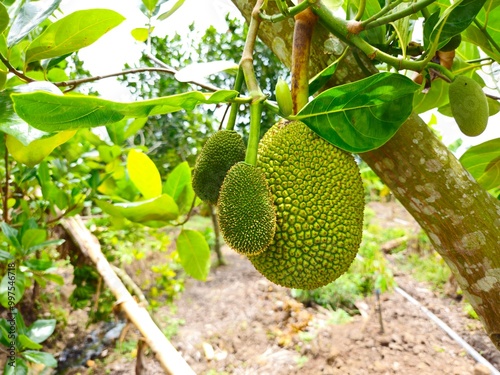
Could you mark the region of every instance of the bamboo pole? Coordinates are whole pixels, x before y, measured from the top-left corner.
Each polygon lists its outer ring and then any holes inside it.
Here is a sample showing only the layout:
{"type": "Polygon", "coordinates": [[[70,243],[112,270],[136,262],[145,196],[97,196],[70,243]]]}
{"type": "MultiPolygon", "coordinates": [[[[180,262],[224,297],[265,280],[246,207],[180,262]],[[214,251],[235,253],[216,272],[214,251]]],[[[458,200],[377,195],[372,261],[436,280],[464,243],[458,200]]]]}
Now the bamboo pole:
{"type": "Polygon", "coordinates": [[[62,225],[74,241],[80,248],[84,254],[90,258],[94,263],[99,273],[108,287],[112,292],[128,318],[139,330],[143,336],[144,340],[154,353],[157,359],[167,374],[174,375],[195,375],[195,373],[185,361],[180,354],[168,340],[163,333],[153,321],[147,310],[138,304],[129,292],[115,272],[101,251],[101,247],[97,239],[85,226],[80,216],[68,217],[61,220],[62,225]]]}

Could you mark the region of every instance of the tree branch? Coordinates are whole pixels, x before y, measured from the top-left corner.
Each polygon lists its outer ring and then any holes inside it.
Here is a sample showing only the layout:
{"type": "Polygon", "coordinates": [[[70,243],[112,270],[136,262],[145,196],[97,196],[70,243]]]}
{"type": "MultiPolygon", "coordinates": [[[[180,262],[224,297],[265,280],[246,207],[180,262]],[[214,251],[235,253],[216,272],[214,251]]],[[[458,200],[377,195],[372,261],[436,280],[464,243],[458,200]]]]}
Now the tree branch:
{"type": "Polygon", "coordinates": [[[12,73],[18,77],[22,80],[26,82],[31,82],[35,81],[35,80],[27,76],[13,67],[7,59],[0,53],[0,60],[8,69],[8,71],[12,73]]]}

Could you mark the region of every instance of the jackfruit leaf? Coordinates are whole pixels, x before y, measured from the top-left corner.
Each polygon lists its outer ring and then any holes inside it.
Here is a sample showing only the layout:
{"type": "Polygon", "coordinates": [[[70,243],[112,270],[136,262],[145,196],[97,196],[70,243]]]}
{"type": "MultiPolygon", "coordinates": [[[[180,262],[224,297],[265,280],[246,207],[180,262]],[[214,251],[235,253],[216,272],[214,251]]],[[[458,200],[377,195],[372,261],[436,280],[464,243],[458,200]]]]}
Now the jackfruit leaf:
{"type": "Polygon", "coordinates": [[[407,77],[399,74],[385,72],[376,74],[361,80],[332,88],[321,93],[305,106],[294,118],[302,121],[320,136],[334,145],[349,152],[360,153],[378,148],[392,137],[412,112],[412,104],[415,91],[420,87],[407,77]]]}
{"type": "Polygon", "coordinates": [[[133,135],[134,135],[141,129],[143,128],[146,123],[148,118],[146,117],[140,117],[142,118],[137,118],[132,121],[129,124],[128,122],[123,135],[124,141],[133,135]]]}
{"type": "Polygon", "coordinates": [[[112,204],[104,201],[97,200],[96,203],[103,211],[113,216],[120,218],[125,218],[133,222],[140,223],[147,225],[151,223],[155,226],[159,226],[162,222],[164,226],[168,221],[176,219],[179,213],[177,205],[173,199],[173,198],[165,194],[163,194],[158,197],[144,201],[112,204]],[[161,222],[156,224],[152,222],[161,222]]]}
{"type": "Polygon", "coordinates": [[[335,73],[339,63],[343,58],[348,50],[346,47],[344,51],[340,57],[327,67],[314,76],[309,82],[309,95],[313,95],[324,86],[327,82],[335,73]]]}
{"type": "Polygon", "coordinates": [[[5,362],[4,370],[3,374],[6,375],[28,375],[28,367],[25,360],[19,357],[16,357],[14,366],[8,361],[5,362]]]}
{"type": "Polygon", "coordinates": [[[6,222],[2,221],[1,223],[0,221],[0,227],[5,237],[9,244],[15,248],[16,250],[20,250],[21,248],[21,244],[18,238],[18,230],[8,225],[6,222]]]}
{"type": "Polygon", "coordinates": [[[27,350],[22,352],[22,356],[27,360],[34,363],[41,364],[45,365],[47,367],[57,367],[57,361],[52,354],[44,352],[32,350],[27,350]]]}
{"type": "Polygon", "coordinates": [[[125,18],[117,12],[107,9],[89,9],[76,11],[55,22],[47,27],[42,34],[35,39],[28,47],[26,51],[26,63],[61,56],[78,50],[84,47],[91,45],[107,32],[121,23],[125,18]]]}
{"type": "MultiPolygon", "coordinates": [[[[481,9],[477,16],[480,25],[484,26],[487,34],[490,38],[498,43],[500,39],[500,30],[498,26],[500,23],[500,6],[498,6],[498,1],[490,1],[481,9]]],[[[470,25],[467,29],[463,36],[465,41],[468,41],[477,45],[489,56],[498,61],[500,60],[500,54],[493,44],[489,42],[484,32],[483,32],[475,25],[470,25]]]]}
{"type": "Polygon", "coordinates": [[[56,319],[40,319],[36,321],[27,329],[26,336],[34,342],[36,343],[40,343],[44,341],[51,336],[55,329],[56,323],[56,319]]]}
{"type": "Polygon", "coordinates": [[[171,16],[174,13],[184,4],[185,0],[177,0],[175,4],[166,12],[162,13],[159,17],[158,15],[158,20],[164,20],[171,16]]]}
{"type": "Polygon", "coordinates": [[[177,249],[180,259],[182,265],[187,274],[196,279],[205,281],[208,275],[210,267],[210,249],[203,235],[198,231],[183,229],[180,233],[177,239],[177,249]]]}
{"type": "Polygon", "coordinates": [[[17,162],[25,164],[29,167],[33,167],[38,164],[48,156],[55,148],[69,140],[76,133],[75,129],[70,131],[64,131],[56,134],[50,137],[35,140],[26,146],[21,142],[11,135],[7,135],[6,140],[6,145],[11,155],[17,162]]]}
{"type": "Polygon", "coordinates": [[[0,33],[2,33],[7,27],[9,23],[9,16],[6,8],[1,2],[0,4],[0,33]]]}
{"type": "Polygon", "coordinates": [[[142,0],[142,2],[146,8],[150,11],[153,11],[155,8],[157,4],[158,0],[142,0]]]}
{"type": "Polygon", "coordinates": [[[175,112],[183,109],[189,111],[199,104],[216,104],[229,101],[239,93],[233,90],[220,90],[213,93],[205,93],[194,91],[153,99],[135,102],[116,102],[90,96],[76,95],[56,95],[40,91],[32,93],[12,94],[11,96],[14,103],[14,109],[21,118],[29,124],[37,129],[49,132],[82,128],[87,128],[116,123],[125,117],[138,118],[175,112]]]}
{"type": "Polygon", "coordinates": [[[500,186],[500,138],[496,138],[471,147],[461,156],[459,160],[462,164],[476,180],[486,191],[500,186]]]}
{"type": "Polygon", "coordinates": [[[3,277],[0,283],[0,303],[3,307],[8,308],[13,304],[17,304],[23,296],[25,289],[25,274],[17,269],[14,271],[7,271],[3,277]],[[14,294],[14,300],[8,298],[14,294]]]}
{"type": "Polygon", "coordinates": [[[174,75],[175,79],[181,82],[203,81],[207,77],[213,74],[221,72],[229,72],[236,73],[238,69],[238,64],[232,61],[210,61],[212,62],[194,63],[189,65],[181,69],[174,75]]]}
{"type": "Polygon", "coordinates": [[[32,247],[41,243],[45,242],[47,238],[47,231],[43,229],[30,228],[30,229],[25,230],[22,236],[21,242],[22,246],[24,249],[28,249],[32,247]]]}
{"type": "Polygon", "coordinates": [[[154,28],[136,28],[130,31],[133,38],[139,42],[144,42],[148,39],[149,33],[153,31],[154,28]]]}
{"type": "Polygon", "coordinates": [[[151,199],[160,196],[162,192],[162,184],[160,174],[154,162],[145,154],[139,151],[133,149],[129,151],[127,161],[127,171],[132,182],[138,189],[145,199],[151,199]]]}
{"type": "Polygon", "coordinates": [[[421,113],[425,112],[434,108],[443,106],[449,103],[448,92],[449,84],[443,80],[433,80],[430,89],[425,93],[421,91],[416,93],[414,97],[413,104],[413,110],[417,113],[421,113]]]}
{"type": "Polygon", "coordinates": [[[38,1],[26,1],[15,15],[8,33],[7,41],[9,48],[17,44],[36,27],[50,16],[59,6],[62,0],[40,0],[38,1]]]}
{"type": "MultiPolygon", "coordinates": [[[[347,7],[347,11],[346,11],[348,15],[347,19],[353,19],[357,13],[360,6],[364,6],[364,11],[361,20],[365,20],[373,16],[381,11],[380,1],[376,0],[353,0],[344,2],[347,7]]],[[[381,26],[370,29],[362,32],[360,35],[367,40],[370,44],[383,44],[384,42],[386,26],[382,24],[381,26]]]]}
{"type": "Polygon", "coordinates": [[[427,19],[424,26],[424,48],[427,50],[430,44],[434,42],[438,38],[438,49],[442,47],[454,36],[459,34],[468,28],[487,0],[462,0],[454,3],[445,10],[440,17],[438,12],[437,12],[427,19]]]}
{"type": "Polygon", "coordinates": [[[174,168],[174,169],[168,176],[163,186],[163,193],[170,195],[174,199],[178,206],[181,214],[187,213],[191,206],[195,195],[191,182],[192,177],[190,168],[188,162],[182,162],[174,168]]]}

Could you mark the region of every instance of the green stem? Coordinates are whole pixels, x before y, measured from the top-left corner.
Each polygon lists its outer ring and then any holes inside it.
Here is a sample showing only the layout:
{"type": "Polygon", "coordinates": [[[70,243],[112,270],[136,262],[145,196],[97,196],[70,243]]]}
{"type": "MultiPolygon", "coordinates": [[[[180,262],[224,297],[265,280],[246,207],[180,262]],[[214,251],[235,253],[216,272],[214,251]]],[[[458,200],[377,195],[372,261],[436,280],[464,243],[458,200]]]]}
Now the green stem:
{"type": "MultiPolygon", "coordinates": [[[[365,30],[371,29],[397,20],[418,12],[434,2],[436,0],[421,0],[411,6],[396,12],[387,15],[382,17],[371,17],[371,20],[362,21],[362,25],[365,30]]],[[[394,4],[398,5],[402,1],[398,1],[391,3],[391,7],[394,4]]]]}
{"type": "Polygon", "coordinates": [[[394,8],[399,5],[402,1],[403,0],[397,0],[393,2],[388,2],[387,5],[378,12],[362,22],[363,26],[365,26],[370,23],[384,16],[385,15],[394,8]]]}
{"type": "MultiPolygon", "coordinates": [[[[9,161],[8,154],[9,156],[7,149],[5,149],[4,152],[4,157],[5,179],[5,184],[3,193],[2,197],[3,209],[3,221],[8,224],[10,223],[9,213],[8,208],[9,186],[10,175],[9,174],[9,161]]],[[[6,143],[7,136],[8,135],[4,133],[4,143],[6,143]]]]}
{"type": "Polygon", "coordinates": [[[28,77],[14,68],[6,58],[0,53],[0,60],[8,69],[8,71],[12,73],[18,77],[22,80],[29,83],[35,81],[35,80],[29,77],[28,77]]]}
{"type": "MultiPolygon", "coordinates": [[[[230,112],[226,128],[228,130],[233,130],[235,125],[239,106],[239,103],[235,102],[233,102],[232,104],[231,102],[230,112]]],[[[242,86],[244,79],[243,73],[241,69],[239,69],[235,80],[234,89],[235,90],[239,92],[241,91],[242,86]]]]}
{"type": "Polygon", "coordinates": [[[371,45],[358,35],[353,34],[348,31],[347,25],[347,21],[336,17],[332,14],[330,10],[319,1],[315,1],[311,6],[311,8],[319,17],[325,27],[339,38],[357,47],[371,59],[375,59],[388,64],[399,70],[406,69],[419,72],[423,70],[431,59],[435,51],[431,51],[430,55],[425,60],[417,61],[408,60],[392,56],[376,48],[371,45]]]}
{"type": "Polygon", "coordinates": [[[450,82],[454,80],[455,76],[453,73],[446,68],[439,64],[430,62],[428,63],[428,67],[433,69],[434,70],[438,71],[441,75],[445,76],[446,78],[450,80],[450,82]]]}
{"type": "Polygon", "coordinates": [[[250,130],[248,144],[246,152],[245,161],[247,163],[255,166],[257,162],[257,155],[258,147],[260,136],[260,127],[263,105],[263,100],[259,100],[251,103],[250,108],[250,130]]]}
{"type": "Polygon", "coordinates": [[[295,6],[288,8],[288,14],[286,17],[284,14],[280,14],[268,15],[262,12],[260,14],[260,18],[265,21],[268,21],[274,23],[282,21],[288,18],[293,17],[304,10],[308,7],[309,7],[309,4],[307,0],[302,1],[302,2],[295,6]]]}
{"type": "Polygon", "coordinates": [[[356,21],[360,21],[363,15],[366,8],[366,0],[360,0],[360,2],[358,10],[356,15],[355,18],[356,21]]]}

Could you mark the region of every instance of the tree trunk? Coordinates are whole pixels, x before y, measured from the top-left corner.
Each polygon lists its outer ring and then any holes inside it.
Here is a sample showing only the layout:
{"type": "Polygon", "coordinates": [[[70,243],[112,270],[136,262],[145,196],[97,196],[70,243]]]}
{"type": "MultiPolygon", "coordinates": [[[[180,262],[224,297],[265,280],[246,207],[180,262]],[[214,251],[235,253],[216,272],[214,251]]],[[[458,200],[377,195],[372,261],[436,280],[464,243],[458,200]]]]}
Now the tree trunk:
{"type": "MultiPolygon", "coordinates": [[[[437,138],[417,115],[411,115],[394,137],[384,145],[376,150],[360,155],[392,191],[395,196],[413,216],[427,233],[434,247],[450,267],[465,295],[479,316],[492,342],[500,349],[500,203],[480,187],[448,149],[437,138]]],[[[259,36],[273,51],[284,64],[290,66],[293,19],[277,23],[263,22],[259,36]]],[[[344,44],[319,25],[315,31],[310,64],[311,74],[315,74],[332,62],[342,53],[344,44]]],[[[353,49],[343,61],[329,85],[341,84],[360,79],[376,71],[367,57],[353,49]]],[[[248,21],[255,0],[232,0],[248,21]]]]}

